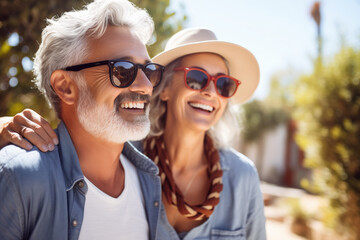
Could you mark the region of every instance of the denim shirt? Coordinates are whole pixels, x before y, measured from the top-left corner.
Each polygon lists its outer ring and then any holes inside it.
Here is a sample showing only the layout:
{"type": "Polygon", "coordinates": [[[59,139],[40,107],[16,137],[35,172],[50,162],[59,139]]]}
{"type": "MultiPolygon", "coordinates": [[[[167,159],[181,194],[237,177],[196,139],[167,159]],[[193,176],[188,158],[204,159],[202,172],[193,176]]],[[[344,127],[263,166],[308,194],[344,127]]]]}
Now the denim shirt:
{"type": "Polygon", "coordinates": [[[186,240],[209,240],[234,239],[261,240],[266,239],[264,207],[262,195],[260,188],[259,179],[256,169],[251,161],[243,155],[233,150],[220,150],[220,161],[223,172],[223,189],[220,195],[220,201],[213,213],[204,223],[194,228],[187,233],[178,234],[168,222],[165,210],[163,205],[161,206],[160,221],[158,232],[158,239],[175,240],[183,239],[186,240]]]}
{"type": "MultiPolygon", "coordinates": [[[[64,123],[60,123],[56,131],[59,137],[59,144],[54,151],[44,153],[34,147],[31,151],[27,151],[13,145],[7,146],[0,151],[0,240],[25,239],[36,240],[49,239],[53,240],[62,239],[78,239],[82,223],[84,212],[85,197],[87,189],[76,152],[64,123]]],[[[125,143],[122,153],[136,166],[145,202],[146,213],[149,226],[149,240],[157,239],[156,234],[161,203],[161,185],[157,167],[151,160],[146,157],[129,143],[125,143]]]]}

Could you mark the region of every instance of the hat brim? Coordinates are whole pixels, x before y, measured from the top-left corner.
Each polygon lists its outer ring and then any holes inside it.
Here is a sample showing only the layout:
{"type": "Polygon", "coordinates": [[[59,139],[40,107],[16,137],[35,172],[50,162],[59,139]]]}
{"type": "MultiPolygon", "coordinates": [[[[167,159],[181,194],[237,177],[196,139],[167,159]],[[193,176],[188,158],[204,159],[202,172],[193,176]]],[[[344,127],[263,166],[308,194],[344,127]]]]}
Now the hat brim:
{"type": "Polygon", "coordinates": [[[236,44],[222,41],[213,40],[211,41],[205,41],[183,45],[169,50],[166,50],[152,58],[153,62],[166,66],[173,61],[178,58],[186,55],[205,52],[218,54],[227,60],[230,73],[231,76],[239,80],[241,83],[236,93],[232,98],[233,103],[243,103],[252,97],[259,83],[260,74],[258,62],[252,53],[246,49],[236,44]]]}

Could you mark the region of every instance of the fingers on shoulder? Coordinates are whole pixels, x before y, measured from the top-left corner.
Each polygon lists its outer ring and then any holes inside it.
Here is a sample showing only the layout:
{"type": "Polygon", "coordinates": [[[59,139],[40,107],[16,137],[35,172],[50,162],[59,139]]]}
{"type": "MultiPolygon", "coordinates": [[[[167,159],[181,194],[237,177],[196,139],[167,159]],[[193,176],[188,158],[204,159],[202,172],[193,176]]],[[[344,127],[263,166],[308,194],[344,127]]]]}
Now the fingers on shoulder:
{"type": "Polygon", "coordinates": [[[31,150],[32,149],[32,145],[18,133],[13,131],[9,131],[5,134],[7,134],[7,137],[8,141],[18,146],[27,150],[31,150]]]}

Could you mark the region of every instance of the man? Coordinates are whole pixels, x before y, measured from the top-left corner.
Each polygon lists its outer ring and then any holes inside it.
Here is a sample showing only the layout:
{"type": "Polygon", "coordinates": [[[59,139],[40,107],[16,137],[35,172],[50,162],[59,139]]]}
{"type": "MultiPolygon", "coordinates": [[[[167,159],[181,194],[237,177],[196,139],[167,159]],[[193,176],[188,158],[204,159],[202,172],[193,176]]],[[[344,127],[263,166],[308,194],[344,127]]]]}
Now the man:
{"type": "Polygon", "coordinates": [[[0,152],[0,239],[155,239],[161,196],[160,181],[155,164],[135,149],[127,140],[139,140],[146,136],[149,130],[148,107],[152,89],[161,81],[163,66],[151,63],[145,45],[153,32],[153,22],[146,12],[135,7],[126,0],[96,0],[79,11],[67,12],[59,18],[50,20],[42,35],[42,41],[34,61],[34,71],[38,88],[44,93],[61,120],[56,131],[60,142],[54,151],[44,153],[36,148],[30,151],[26,151],[12,145],[4,147],[0,152]]]}

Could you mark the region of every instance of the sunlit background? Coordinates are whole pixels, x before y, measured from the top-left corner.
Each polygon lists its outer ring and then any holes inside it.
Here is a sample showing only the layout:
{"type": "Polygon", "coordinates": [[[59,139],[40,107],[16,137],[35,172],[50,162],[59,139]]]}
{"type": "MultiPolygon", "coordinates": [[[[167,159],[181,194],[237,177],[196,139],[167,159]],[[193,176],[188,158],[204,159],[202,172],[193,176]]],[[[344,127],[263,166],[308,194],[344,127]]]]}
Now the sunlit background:
{"type": "MultiPolygon", "coordinates": [[[[233,147],[250,157],[257,167],[262,184],[267,224],[268,239],[360,239],[360,37],[360,0],[296,0],[132,0],[136,5],[148,9],[155,22],[156,32],[148,49],[151,57],[160,52],[170,36],[182,28],[193,27],[205,27],[214,31],[219,39],[239,44],[249,49],[257,57],[261,71],[261,80],[253,99],[235,109],[242,127],[241,136],[234,140],[233,147]]],[[[81,6],[82,1],[70,0],[57,1],[15,0],[0,1],[0,115],[13,115],[25,108],[33,108],[48,119],[55,127],[58,120],[31,82],[32,59],[40,41],[41,30],[45,25],[44,19],[81,6]]]]}
{"type": "Polygon", "coordinates": [[[236,43],[248,48],[258,59],[261,71],[261,78],[259,86],[252,100],[243,106],[242,124],[243,128],[240,144],[236,142],[235,147],[254,161],[262,181],[266,210],[268,239],[359,239],[360,193],[360,154],[357,146],[360,146],[360,57],[359,53],[360,41],[360,1],[356,0],[337,1],[333,0],[314,1],[310,0],[295,1],[281,0],[270,1],[264,0],[247,1],[243,0],[172,0],[171,9],[179,9],[188,16],[187,27],[206,27],[214,30],[219,39],[236,43]]]}
{"type": "MultiPolygon", "coordinates": [[[[255,94],[255,98],[263,98],[268,94],[270,79],[274,73],[288,69],[299,72],[311,72],[313,68],[313,59],[317,57],[317,31],[315,23],[310,13],[314,0],[303,0],[299,1],[279,0],[270,1],[266,0],[179,0],[171,0],[171,8],[177,11],[182,4],[188,17],[187,27],[199,26],[208,28],[214,31],[219,39],[239,44],[251,50],[259,61],[261,72],[261,82],[255,94]]],[[[360,40],[360,0],[326,0],[321,2],[321,32],[323,40],[323,55],[330,56],[339,51],[343,41],[352,46],[359,46],[360,40]]]]}

